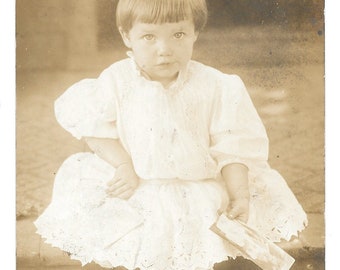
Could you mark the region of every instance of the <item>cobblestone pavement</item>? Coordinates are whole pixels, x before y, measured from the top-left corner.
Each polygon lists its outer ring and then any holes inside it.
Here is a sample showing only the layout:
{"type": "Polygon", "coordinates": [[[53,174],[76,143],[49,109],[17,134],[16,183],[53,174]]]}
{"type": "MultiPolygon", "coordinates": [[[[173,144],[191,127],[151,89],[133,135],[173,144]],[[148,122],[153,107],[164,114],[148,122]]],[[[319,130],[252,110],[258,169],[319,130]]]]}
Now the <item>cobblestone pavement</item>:
{"type": "MultiPolygon", "coordinates": [[[[323,52],[320,43],[311,45],[316,50],[310,49],[304,56],[303,61],[292,62],[282,61],[284,65],[273,65],[269,68],[264,65],[255,65],[246,68],[243,64],[235,65],[232,71],[242,77],[266,127],[270,141],[270,164],[282,174],[308,214],[318,214],[322,217],[325,205],[324,168],[324,69],[323,62],[312,57],[323,52]]],[[[73,83],[85,77],[94,77],[98,75],[102,68],[90,70],[66,71],[37,70],[35,71],[17,72],[17,168],[16,191],[17,195],[16,208],[18,220],[35,218],[42,212],[51,200],[54,176],[62,162],[70,155],[74,153],[87,150],[86,146],[61,128],[55,120],[53,109],[53,102],[65,89],[73,83]]],[[[218,68],[230,73],[225,66],[217,65],[218,68]]],[[[25,240],[21,236],[16,240],[24,245],[25,240]]],[[[295,46],[301,50],[301,43],[295,46]]]]}

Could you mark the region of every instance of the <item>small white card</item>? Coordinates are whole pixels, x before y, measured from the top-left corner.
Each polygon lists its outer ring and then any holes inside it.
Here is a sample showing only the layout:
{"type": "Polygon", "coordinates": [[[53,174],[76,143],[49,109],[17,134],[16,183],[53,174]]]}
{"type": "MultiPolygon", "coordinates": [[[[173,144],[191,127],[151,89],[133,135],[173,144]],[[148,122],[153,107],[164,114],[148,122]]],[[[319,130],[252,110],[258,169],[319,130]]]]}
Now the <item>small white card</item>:
{"type": "Polygon", "coordinates": [[[252,261],[264,270],[289,270],[295,261],[289,254],[272,242],[260,235],[256,231],[240,221],[229,219],[226,215],[222,214],[214,224],[212,225],[211,230],[218,234],[219,236],[228,241],[241,252],[244,257],[252,261]]]}

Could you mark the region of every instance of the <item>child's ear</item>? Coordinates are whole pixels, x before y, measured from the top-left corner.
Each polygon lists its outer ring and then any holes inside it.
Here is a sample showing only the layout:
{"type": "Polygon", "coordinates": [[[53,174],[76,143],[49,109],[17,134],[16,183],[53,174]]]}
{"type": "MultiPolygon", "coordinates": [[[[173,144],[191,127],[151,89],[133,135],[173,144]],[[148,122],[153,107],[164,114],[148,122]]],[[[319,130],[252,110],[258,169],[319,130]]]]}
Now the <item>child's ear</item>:
{"type": "Polygon", "coordinates": [[[131,49],[131,44],[130,39],[128,33],[124,31],[120,26],[118,29],[125,45],[127,47],[131,49]]]}

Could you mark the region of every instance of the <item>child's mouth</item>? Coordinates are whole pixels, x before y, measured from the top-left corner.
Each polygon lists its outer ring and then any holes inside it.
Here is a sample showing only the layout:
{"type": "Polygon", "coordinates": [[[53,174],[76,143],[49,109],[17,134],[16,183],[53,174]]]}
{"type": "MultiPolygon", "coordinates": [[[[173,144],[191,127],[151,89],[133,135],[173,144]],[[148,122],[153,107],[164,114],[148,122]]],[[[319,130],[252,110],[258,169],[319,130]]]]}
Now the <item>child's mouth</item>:
{"type": "Polygon", "coordinates": [[[171,62],[161,62],[163,63],[159,63],[155,66],[158,68],[164,69],[168,69],[175,63],[171,62]]]}
{"type": "Polygon", "coordinates": [[[156,65],[158,66],[168,66],[172,64],[169,62],[163,62],[165,63],[160,63],[156,65]]]}

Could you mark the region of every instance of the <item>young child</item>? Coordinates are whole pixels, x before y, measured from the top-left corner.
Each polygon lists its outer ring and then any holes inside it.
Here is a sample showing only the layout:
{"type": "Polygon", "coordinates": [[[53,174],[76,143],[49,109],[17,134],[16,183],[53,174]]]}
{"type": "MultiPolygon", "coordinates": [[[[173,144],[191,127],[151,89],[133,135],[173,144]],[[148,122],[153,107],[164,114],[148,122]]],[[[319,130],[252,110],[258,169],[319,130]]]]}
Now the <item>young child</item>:
{"type": "Polygon", "coordinates": [[[272,241],[288,240],[304,228],[307,221],[305,213],[282,177],[268,165],[268,141],[265,129],[240,78],[235,75],[228,75],[191,59],[194,44],[207,19],[206,0],[120,0],[117,7],[117,25],[125,44],[130,50],[127,58],[115,63],[102,72],[98,79],[85,79],[71,86],[55,103],[56,118],[63,127],[78,139],[85,139],[93,153],[78,153],[68,158],[61,167],[56,176],[51,204],[35,222],[38,232],[49,243],[71,254],[71,258],[80,260],[83,265],[92,261],[109,268],[123,266],[128,269],[212,269],[216,263],[241,255],[232,245],[209,229],[223,211],[232,219],[241,220],[272,241]]]}

